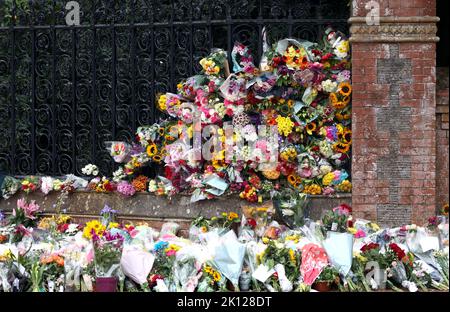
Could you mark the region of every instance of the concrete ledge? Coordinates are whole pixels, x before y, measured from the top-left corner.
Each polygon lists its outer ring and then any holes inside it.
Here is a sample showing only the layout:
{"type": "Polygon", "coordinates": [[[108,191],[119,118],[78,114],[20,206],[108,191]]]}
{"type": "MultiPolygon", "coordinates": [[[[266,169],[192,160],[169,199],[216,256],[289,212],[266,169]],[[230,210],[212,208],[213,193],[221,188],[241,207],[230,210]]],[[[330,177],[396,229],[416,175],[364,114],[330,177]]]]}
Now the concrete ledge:
{"type": "MultiPolygon", "coordinates": [[[[242,206],[253,205],[240,199],[237,194],[227,196],[212,200],[206,200],[195,203],[190,203],[190,196],[178,195],[169,200],[165,197],[157,196],[147,193],[140,193],[130,198],[126,198],[117,193],[106,194],[87,191],[77,191],[69,195],[63,206],[67,213],[76,217],[85,218],[97,217],[106,204],[119,212],[120,219],[133,220],[180,220],[193,219],[200,215],[209,218],[222,212],[235,212],[240,213],[242,206]]],[[[333,196],[311,196],[306,215],[315,220],[321,217],[323,211],[328,210],[342,203],[351,204],[351,194],[342,194],[333,196]]],[[[11,211],[16,204],[17,199],[25,197],[29,200],[35,200],[39,204],[46,214],[51,214],[55,211],[53,205],[56,202],[59,192],[53,192],[46,196],[39,192],[28,194],[20,193],[7,200],[0,199],[0,209],[6,212],[11,211]]],[[[267,202],[259,205],[264,205],[271,204],[271,202],[267,202]]]]}

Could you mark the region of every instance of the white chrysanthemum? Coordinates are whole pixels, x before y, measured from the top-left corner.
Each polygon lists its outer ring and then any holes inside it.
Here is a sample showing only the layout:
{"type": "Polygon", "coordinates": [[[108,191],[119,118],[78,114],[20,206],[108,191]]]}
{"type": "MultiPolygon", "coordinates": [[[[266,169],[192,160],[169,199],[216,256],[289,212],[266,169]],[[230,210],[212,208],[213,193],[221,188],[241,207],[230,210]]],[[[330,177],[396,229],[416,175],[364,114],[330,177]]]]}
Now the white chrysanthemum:
{"type": "Polygon", "coordinates": [[[337,82],[333,81],[329,79],[328,79],[324,81],[323,80],[321,84],[323,91],[330,93],[335,92],[337,88],[338,85],[337,82]]]}

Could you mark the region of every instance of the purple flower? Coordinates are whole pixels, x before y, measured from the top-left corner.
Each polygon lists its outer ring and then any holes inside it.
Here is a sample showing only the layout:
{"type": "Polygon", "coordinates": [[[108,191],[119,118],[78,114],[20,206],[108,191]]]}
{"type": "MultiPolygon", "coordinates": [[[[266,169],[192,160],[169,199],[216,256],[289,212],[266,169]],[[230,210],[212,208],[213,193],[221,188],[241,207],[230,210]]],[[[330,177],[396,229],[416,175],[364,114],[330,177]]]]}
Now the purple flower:
{"type": "Polygon", "coordinates": [[[3,221],[5,218],[5,216],[3,212],[1,210],[0,213],[0,221],[3,221]]]}
{"type": "Polygon", "coordinates": [[[133,143],[130,154],[132,156],[136,156],[142,154],[145,150],[145,149],[142,145],[134,144],[133,143]]]}
{"type": "Polygon", "coordinates": [[[102,216],[104,214],[116,214],[117,212],[117,211],[113,209],[106,204],[105,205],[101,212],[102,216]]]}

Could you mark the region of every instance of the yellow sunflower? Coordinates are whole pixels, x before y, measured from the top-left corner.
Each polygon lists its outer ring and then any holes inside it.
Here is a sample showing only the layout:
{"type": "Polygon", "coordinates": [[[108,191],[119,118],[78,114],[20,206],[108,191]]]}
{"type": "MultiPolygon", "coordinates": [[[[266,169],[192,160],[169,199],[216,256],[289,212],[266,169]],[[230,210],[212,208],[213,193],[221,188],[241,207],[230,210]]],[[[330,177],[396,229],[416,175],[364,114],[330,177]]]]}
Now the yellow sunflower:
{"type": "Polygon", "coordinates": [[[306,130],[309,135],[313,135],[312,134],[316,129],[317,127],[315,122],[313,122],[309,123],[306,127],[306,130]]]}
{"type": "Polygon", "coordinates": [[[334,105],[334,103],[338,102],[338,99],[336,94],[334,93],[330,93],[329,98],[332,104],[334,105]]]}
{"type": "Polygon", "coordinates": [[[155,155],[152,157],[152,161],[156,163],[160,163],[162,160],[162,156],[160,155],[155,155]]]}
{"type": "Polygon", "coordinates": [[[344,109],[347,105],[349,103],[345,104],[347,103],[340,101],[336,101],[338,102],[333,102],[332,105],[335,109],[339,110],[344,109]]]}
{"type": "Polygon", "coordinates": [[[339,92],[342,96],[349,96],[351,94],[352,90],[352,89],[351,85],[347,82],[341,82],[338,88],[339,92]]]}
{"type": "Polygon", "coordinates": [[[342,141],[343,139],[344,143],[346,143],[350,144],[352,141],[352,131],[348,129],[346,129],[342,135],[342,141]]]}
{"type": "Polygon", "coordinates": [[[155,143],[152,143],[148,145],[146,151],[148,156],[151,157],[155,156],[158,151],[158,149],[155,143]]]}
{"type": "Polygon", "coordinates": [[[288,175],[287,179],[289,183],[293,186],[295,186],[297,180],[295,176],[291,174],[292,175],[288,175]]]}
{"type": "Polygon", "coordinates": [[[228,215],[228,220],[230,220],[230,221],[238,218],[239,217],[237,213],[233,212],[230,212],[228,215]]]}
{"type": "Polygon", "coordinates": [[[350,145],[345,143],[340,142],[333,144],[333,148],[336,152],[345,154],[346,153],[349,151],[350,147],[350,145]]]}
{"type": "Polygon", "coordinates": [[[213,274],[213,278],[215,282],[219,282],[221,280],[221,276],[219,272],[217,271],[216,270],[213,274]]]}

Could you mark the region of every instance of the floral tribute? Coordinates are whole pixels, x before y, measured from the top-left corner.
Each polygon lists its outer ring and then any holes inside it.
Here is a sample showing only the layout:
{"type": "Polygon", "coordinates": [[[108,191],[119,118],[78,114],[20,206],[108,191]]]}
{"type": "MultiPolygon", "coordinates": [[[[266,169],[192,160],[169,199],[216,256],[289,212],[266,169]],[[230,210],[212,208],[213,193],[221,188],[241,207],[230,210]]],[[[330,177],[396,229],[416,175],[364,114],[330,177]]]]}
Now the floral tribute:
{"type": "MultiPolygon", "coordinates": [[[[138,192],[150,192],[158,195],[171,196],[178,193],[190,194],[192,202],[232,193],[249,202],[261,202],[274,196],[278,190],[289,188],[296,192],[311,195],[331,195],[337,192],[351,192],[352,186],[348,170],[352,143],[351,120],[351,69],[349,43],[345,35],[328,28],[321,43],[314,43],[303,40],[283,39],[271,46],[265,45],[261,63],[257,66],[249,48],[240,43],[235,44],[229,61],[225,50],[215,49],[200,61],[201,72],[178,83],[176,92],[157,95],[157,108],[163,113],[161,119],[153,125],[141,126],[137,130],[134,142],[107,141],[105,146],[115,161],[121,164],[111,177],[101,176],[97,165],[89,164],[82,169],[83,174],[91,177],[90,183],[80,182],[75,185],[102,193],[116,192],[126,197],[132,196],[138,192]],[[164,169],[162,174],[152,179],[145,175],[143,168],[153,163],[164,169]]],[[[61,189],[62,181],[48,177],[27,177],[21,180],[8,177],[3,184],[2,194],[6,199],[20,189],[27,193],[41,190],[44,194],[61,189]]]]}
{"type": "Polygon", "coordinates": [[[295,223],[290,227],[280,224],[270,210],[253,207],[239,212],[219,212],[211,218],[200,216],[190,224],[188,238],[183,236],[177,223],[167,222],[158,230],[144,223],[135,223],[119,220],[118,211],[107,205],[101,210],[99,217],[79,224],[67,215],[40,218],[36,203],[19,200],[15,214],[8,219],[0,216],[0,292],[26,291],[39,292],[91,291],[150,292],[168,292],[263,291],[277,292],[330,291],[373,291],[385,289],[410,292],[436,290],[449,292],[448,256],[448,221],[444,215],[435,216],[436,229],[432,232],[426,226],[411,225],[393,228],[382,228],[372,222],[352,218],[350,206],[342,204],[323,216],[319,221],[308,220],[301,225],[295,223]],[[18,223],[28,234],[16,236],[18,223]]]}

